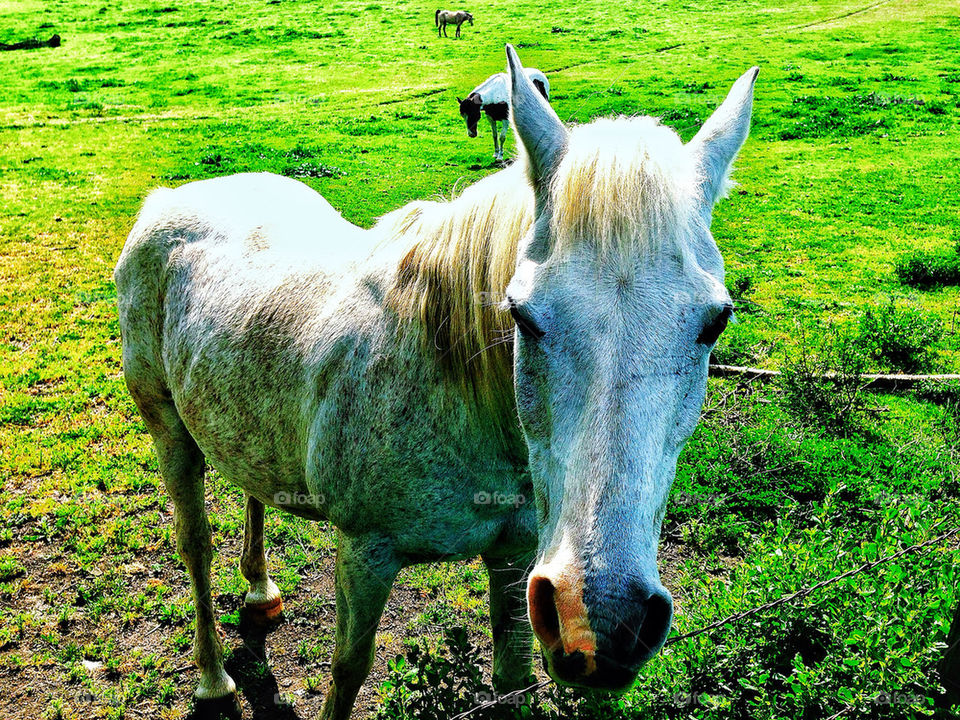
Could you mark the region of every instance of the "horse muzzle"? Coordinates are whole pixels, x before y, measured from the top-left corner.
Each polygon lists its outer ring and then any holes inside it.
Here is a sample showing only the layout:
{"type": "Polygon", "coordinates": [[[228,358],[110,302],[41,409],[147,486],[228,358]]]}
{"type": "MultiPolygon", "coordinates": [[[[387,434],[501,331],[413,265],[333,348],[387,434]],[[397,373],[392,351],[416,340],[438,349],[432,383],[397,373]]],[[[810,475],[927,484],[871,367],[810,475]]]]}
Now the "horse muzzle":
{"type": "Polygon", "coordinates": [[[551,577],[534,569],[528,585],[528,607],[531,624],[543,651],[547,672],[560,684],[616,692],[626,691],[632,685],[641,666],[658,653],[670,631],[673,608],[672,596],[658,581],[649,583],[627,580],[615,597],[604,593],[602,602],[598,597],[587,607],[583,582],[565,574],[551,577]]]}

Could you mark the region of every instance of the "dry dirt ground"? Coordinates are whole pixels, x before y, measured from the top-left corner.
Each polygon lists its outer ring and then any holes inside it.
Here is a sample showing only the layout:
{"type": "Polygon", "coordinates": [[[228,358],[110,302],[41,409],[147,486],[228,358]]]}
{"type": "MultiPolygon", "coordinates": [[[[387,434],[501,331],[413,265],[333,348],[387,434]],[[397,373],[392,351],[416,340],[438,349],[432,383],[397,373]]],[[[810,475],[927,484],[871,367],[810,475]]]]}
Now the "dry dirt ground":
{"type": "MultiPolygon", "coordinates": [[[[114,667],[85,663],[86,672],[93,678],[96,694],[81,682],[64,682],[56,661],[15,669],[5,662],[0,673],[0,717],[4,720],[35,720],[58,717],[52,700],[59,697],[69,707],[64,717],[88,718],[111,717],[110,687],[117,688],[129,657],[153,654],[166,658],[159,673],[174,681],[175,695],[166,705],[151,700],[127,707],[123,718],[190,718],[194,720],[223,717],[247,720],[305,720],[319,715],[326,689],[332,641],[322,658],[303,659],[297,649],[305,638],[332,637],[335,617],[334,588],[334,557],[332,552],[321,558],[309,571],[296,592],[284,598],[286,610],[278,623],[268,629],[250,622],[241,611],[239,624],[220,623],[221,635],[231,654],[226,668],[239,685],[239,713],[225,705],[195,703],[191,695],[199,676],[188,645],[175,655],[169,655],[171,628],[140,618],[126,625],[111,617],[108,626],[122,628],[114,639],[119,663],[114,667]],[[308,600],[310,612],[299,612],[308,600]],[[319,678],[316,684],[306,682],[307,678],[319,678]]],[[[396,583],[379,626],[374,666],[359,695],[352,718],[367,718],[375,714],[378,701],[377,687],[388,677],[388,660],[403,652],[405,638],[438,634],[442,628],[417,621],[431,599],[429,592],[396,583]]],[[[26,578],[40,578],[5,604],[14,611],[43,607],[46,598],[68,595],[81,581],[61,560],[57,546],[29,544],[34,551],[21,554],[26,578]]],[[[143,584],[162,582],[176,588],[179,595],[189,594],[185,570],[159,558],[145,558],[121,568],[133,593],[143,584]]],[[[80,645],[102,640],[92,622],[72,618],[57,628],[64,640],[80,645]]],[[[50,628],[26,628],[18,649],[0,648],[0,658],[44,646],[40,635],[50,628]]],[[[671,567],[680,557],[680,546],[665,544],[661,551],[664,584],[671,588],[671,567]]],[[[221,616],[241,610],[242,596],[222,593],[213,599],[221,616]]],[[[239,538],[222,543],[215,552],[227,558],[240,556],[239,538]]],[[[472,627],[471,638],[490,658],[490,637],[472,627]]],[[[677,609],[682,613],[683,597],[676,597],[677,609]]],[[[546,678],[538,663],[537,674],[546,678]]]]}

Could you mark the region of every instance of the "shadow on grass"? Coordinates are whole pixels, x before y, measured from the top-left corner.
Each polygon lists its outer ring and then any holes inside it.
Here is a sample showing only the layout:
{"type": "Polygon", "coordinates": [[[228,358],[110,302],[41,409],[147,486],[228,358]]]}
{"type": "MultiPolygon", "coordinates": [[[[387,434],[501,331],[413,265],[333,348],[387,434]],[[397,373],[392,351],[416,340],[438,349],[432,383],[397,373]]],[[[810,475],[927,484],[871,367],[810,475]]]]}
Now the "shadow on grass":
{"type": "MultiPolygon", "coordinates": [[[[283,622],[282,617],[268,626],[253,619],[244,607],[240,613],[239,633],[243,644],[234,648],[231,657],[225,664],[226,671],[236,682],[239,694],[243,695],[246,705],[251,708],[253,720],[303,720],[295,709],[291,698],[280,690],[274,675],[265,659],[267,655],[265,643],[267,635],[283,622]]],[[[243,716],[238,697],[231,697],[210,701],[196,701],[186,720],[241,720],[243,716]]]]}

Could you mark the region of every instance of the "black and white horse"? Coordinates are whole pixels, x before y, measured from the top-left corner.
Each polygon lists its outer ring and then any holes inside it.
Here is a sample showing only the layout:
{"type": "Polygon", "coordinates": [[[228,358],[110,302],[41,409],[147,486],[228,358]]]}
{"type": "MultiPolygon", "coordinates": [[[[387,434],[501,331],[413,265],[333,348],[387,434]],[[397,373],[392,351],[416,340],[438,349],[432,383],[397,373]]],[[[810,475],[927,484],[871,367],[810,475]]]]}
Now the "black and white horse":
{"type": "MultiPolygon", "coordinates": [[[[469,136],[476,137],[478,124],[482,113],[486,114],[491,124],[495,149],[495,160],[503,161],[503,146],[509,122],[509,100],[508,77],[506,73],[499,73],[491,76],[478,86],[464,99],[457,98],[461,115],[465,120],[469,136]]],[[[549,82],[544,74],[536,68],[525,68],[524,72],[543,97],[549,101],[549,82]]]]}

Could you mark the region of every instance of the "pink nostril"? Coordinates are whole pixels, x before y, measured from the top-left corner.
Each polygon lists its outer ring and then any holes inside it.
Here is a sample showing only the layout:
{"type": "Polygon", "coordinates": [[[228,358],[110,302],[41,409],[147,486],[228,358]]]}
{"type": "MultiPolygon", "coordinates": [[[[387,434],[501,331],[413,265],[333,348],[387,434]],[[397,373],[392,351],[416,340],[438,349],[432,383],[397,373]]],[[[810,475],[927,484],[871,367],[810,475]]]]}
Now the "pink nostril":
{"type": "Polygon", "coordinates": [[[528,590],[528,601],[530,621],[534,631],[539,640],[550,650],[554,650],[560,647],[562,643],[561,639],[559,619],[554,597],[554,586],[548,578],[541,576],[536,576],[530,579],[528,590]]]}

